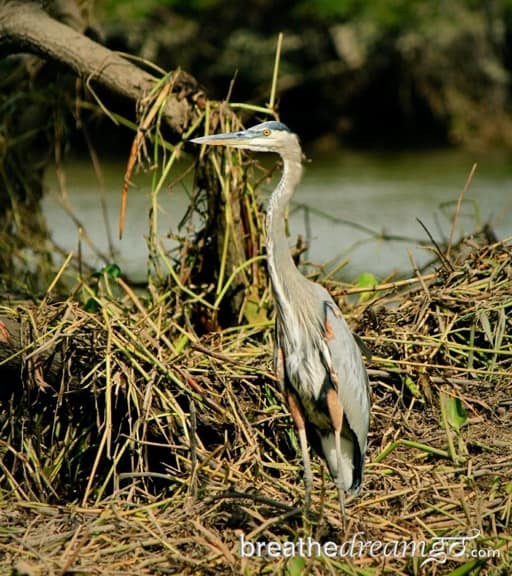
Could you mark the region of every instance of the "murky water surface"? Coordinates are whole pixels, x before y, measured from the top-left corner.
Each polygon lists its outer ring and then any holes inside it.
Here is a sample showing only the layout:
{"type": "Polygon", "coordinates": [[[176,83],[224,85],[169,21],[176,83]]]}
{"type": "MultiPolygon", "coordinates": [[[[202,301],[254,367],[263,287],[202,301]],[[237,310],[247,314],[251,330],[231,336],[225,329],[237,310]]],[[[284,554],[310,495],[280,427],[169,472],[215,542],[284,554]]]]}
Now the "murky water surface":
{"type": "MultiPolygon", "coordinates": [[[[393,271],[408,272],[411,268],[411,256],[420,265],[430,260],[430,253],[418,246],[418,241],[428,239],[417,219],[421,220],[436,240],[448,237],[455,204],[474,162],[478,162],[478,168],[466,195],[457,227],[457,235],[471,232],[484,223],[489,222],[499,237],[512,236],[512,153],[503,151],[478,154],[456,151],[409,153],[357,153],[344,151],[327,155],[311,151],[302,184],[295,195],[290,218],[291,245],[300,233],[307,239],[310,247],[307,258],[313,262],[333,266],[345,258],[349,260],[342,273],[351,279],[363,272],[372,272],[380,278],[393,271]],[[408,240],[383,240],[387,237],[400,237],[408,240]]],[[[118,216],[124,165],[120,163],[103,164],[104,194],[109,233],[101,207],[98,180],[87,162],[70,162],[66,168],[66,189],[73,212],[96,246],[103,253],[109,253],[109,234],[116,254],[116,260],[131,278],[140,280],[145,277],[147,250],[145,238],[148,232],[151,175],[138,175],[130,191],[125,236],[121,242],[117,237],[118,216]]],[[[77,225],[59,203],[55,173],[49,169],[47,176],[47,192],[44,207],[55,242],[67,250],[77,249],[79,236],[77,225]]],[[[169,232],[178,233],[178,226],[188,204],[186,185],[163,189],[159,197],[159,232],[164,239],[169,232]]],[[[95,266],[102,266],[101,259],[82,241],[84,256],[95,266]]],[[[162,240],[167,247],[173,243],[168,240],[162,240]]]]}

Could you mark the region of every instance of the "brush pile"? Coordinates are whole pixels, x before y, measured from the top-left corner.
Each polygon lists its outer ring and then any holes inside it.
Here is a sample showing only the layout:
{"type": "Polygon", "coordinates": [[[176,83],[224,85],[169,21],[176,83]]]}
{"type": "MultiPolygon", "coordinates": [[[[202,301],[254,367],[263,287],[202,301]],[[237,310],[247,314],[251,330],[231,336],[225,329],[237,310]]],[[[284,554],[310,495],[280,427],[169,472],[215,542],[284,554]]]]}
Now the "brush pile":
{"type": "Polygon", "coordinates": [[[112,271],[105,270],[85,305],[72,298],[63,302],[3,306],[1,315],[18,321],[23,384],[3,391],[0,418],[0,572],[4,574],[230,574],[235,573],[300,574],[307,568],[312,574],[475,574],[506,574],[510,566],[512,499],[512,246],[509,240],[490,244],[468,239],[461,242],[433,274],[390,285],[369,287],[356,304],[344,302],[345,295],[359,291],[337,281],[328,284],[350,321],[374,353],[369,365],[373,407],[367,475],[360,497],[349,502],[345,530],[340,520],[334,485],[317,460],[315,467],[314,517],[306,523],[302,515],[303,487],[295,434],[271,372],[271,324],[267,322],[228,329],[198,338],[174,306],[186,309],[194,297],[176,288],[139,297],[112,271]],[[240,546],[242,536],[246,542],[357,542],[349,557],[243,557],[240,546]],[[368,542],[392,543],[424,540],[423,554],[370,554],[368,542]],[[467,537],[467,554],[434,555],[439,538],[467,537]]]}
{"type": "MultiPolygon", "coordinates": [[[[438,267],[429,274],[382,285],[355,288],[331,280],[327,285],[356,331],[373,353],[369,366],[373,405],[367,473],[360,498],[348,502],[345,527],[341,521],[334,484],[316,461],[313,517],[303,518],[303,486],[295,432],[272,373],[272,306],[263,261],[263,214],[254,188],[247,176],[249,164],[238,152],[207,152],[195,168],[196,179],[189,212],[175,255],[165,252],[158,238],[159,195],[185,144],[164,145],[154,125],[152,163],[154,170],[148,241],[150,270],[148,287],[137,294],[113,264],[88,277],[73,271],[73,255],[68,256],[44,297],[35,303],[6,300],[0,309],[0,574],[126,574],[339,573],[444,574],[507,574],[512,508],[512,291],[511,240],[496,242],[483,235],[437,251],[438,267]],[[438,548],[466,537],[467,554],[451,548],[444,558],[438,548]],[[346,544],[341,554],[316,556],[317,546],[346,544]],[[317,545],[310,550],[289,550],[303,540],[317,545]],[[265,545],[288,547],[274,558],[265,545]],[[194,215],[203,221],[205,227],[196,234],[194,215]],[[56,286],[69,297],[55,301],[56,286]]],[[[226,131],[240,125],[236,116],[223,105],[207,109],[209,131],[226,131]]],[[[129,164],[132,168],[145,143],[137,134],[129,164]]],[[[269,177],[269,170],[259,173],[259,183],[269,177]]]]}

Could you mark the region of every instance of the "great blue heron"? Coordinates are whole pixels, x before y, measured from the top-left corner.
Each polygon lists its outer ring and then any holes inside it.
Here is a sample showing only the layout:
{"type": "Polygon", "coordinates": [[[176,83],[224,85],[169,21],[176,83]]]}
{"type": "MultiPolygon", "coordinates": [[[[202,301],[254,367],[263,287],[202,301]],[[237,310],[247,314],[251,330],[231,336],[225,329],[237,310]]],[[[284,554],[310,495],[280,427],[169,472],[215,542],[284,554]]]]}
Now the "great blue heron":
{"type": "Polygon", "coordinates": [[[308,446],[308,439],[317,452],[324,457],[338,490],[341,509],[344,516],[344,491],[359,494],[363,475],[369,425],[370,403],[368,380],[360,349],[335,302],[324,287],[307,279],[298,271],[291,257],[285,232],[285,210],[302,176],[302,153],[298,137],[281,122],[268,121],[243,131],[208,136],[192,139],[197,144],[224,145],[242,149],[279,153],[283,162],[282,176],[269,201],[266,219],[266,243],[268,268],[277,310],[276,319],[275,368],[292,417],[297,428],[304,466],[305,506],[309,510],[312,488],[312,474],[308,446]]]}

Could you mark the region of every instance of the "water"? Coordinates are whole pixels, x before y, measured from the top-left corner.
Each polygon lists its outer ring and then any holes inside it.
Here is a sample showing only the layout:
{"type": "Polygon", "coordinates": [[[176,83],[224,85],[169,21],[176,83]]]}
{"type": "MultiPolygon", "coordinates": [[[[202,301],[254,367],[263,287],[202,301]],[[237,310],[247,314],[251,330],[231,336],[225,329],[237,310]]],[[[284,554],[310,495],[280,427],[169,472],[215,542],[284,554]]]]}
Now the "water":
{"type": "MultiPolygon", "coordinates": [[[[348,262],[343,271],[345,277],[352,278],[363,272],[372,272],[380,279],[392,272],[408,273],[411,269],[411,255],[419,266],[431,259],[431,254],[417,244],[428,237],[416,219],[422,221],[435,239],[441,241],[448,236],[455,204],[474,162],[479,165],[465,198],[455,234],[470,233],[487,221],[500,238],[512,235],[512,153],[500,151],[478,155],[460,151],[409,153],[366,153],[342,152],[326,155],[312,151],[306,167],[303,181],[295,195],[290,220],[290,244],[294,244],[298,233],[307,238],[310,248],[306,257],[312,262],[332,266],[346,258],[348,262]],[[383,240],[384,236],[405,237],[409,241],[383,240]]],[[[118,238],[117,229],[121,187],[125,166],[119,162],[103,165],[104,195],[116,260],[131,279],[141,280],[145,277],[147,252],[145,238],[148,232],[150,175],[138,175],[129,195],[125,233],[122,242],[118,238]]],[[[100,187],[89,163],[74,161],[66,167],[66,187],[74,213],[98,249],[108,255],[109,243],[98,191],[100,187]]],[[[78,226],[59,205],[55,172],[49,169],[46,180],[47,192],[43,206],[55,242],[67,251],[78,249],[78,226]]],[[[159,198],[159,233],[166,248],[173,244],[165,238],[170,233],[177,233],[180,220],[185,212],[188,202],[185,187],[163,188],[159,198]]],[[[95,268],[102,265],[102,259],[82,241],[82,254],[95,268]]]]}

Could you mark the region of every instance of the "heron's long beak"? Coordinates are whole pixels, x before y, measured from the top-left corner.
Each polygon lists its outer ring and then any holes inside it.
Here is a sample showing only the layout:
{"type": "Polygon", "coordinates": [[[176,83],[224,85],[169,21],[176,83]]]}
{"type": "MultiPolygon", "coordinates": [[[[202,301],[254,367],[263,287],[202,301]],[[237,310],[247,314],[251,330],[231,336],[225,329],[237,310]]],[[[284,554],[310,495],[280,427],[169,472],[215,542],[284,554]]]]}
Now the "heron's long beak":
{"type": "Polygon", "coordinates": [[[221,145],[235,146],[239,145],[243,145],[255,136],[248,131],[241,131],[239,132],[235,132],[211,135],[192,139],[191,138],[190,142],[198,144],[221,145]]]}

